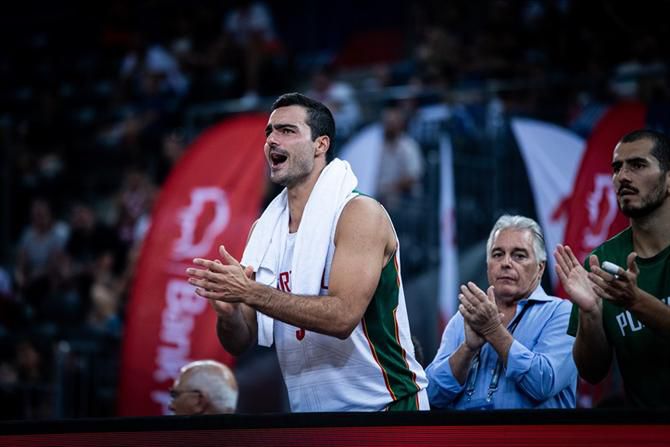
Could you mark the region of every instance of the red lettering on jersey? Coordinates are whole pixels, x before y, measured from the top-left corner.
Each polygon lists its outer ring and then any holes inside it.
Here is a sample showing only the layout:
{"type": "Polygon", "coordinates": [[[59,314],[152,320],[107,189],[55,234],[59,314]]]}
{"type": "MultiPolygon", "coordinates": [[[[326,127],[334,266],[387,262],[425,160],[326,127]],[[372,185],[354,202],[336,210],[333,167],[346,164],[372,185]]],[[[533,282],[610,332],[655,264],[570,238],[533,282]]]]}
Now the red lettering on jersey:
{"type": "MultiPolygon", "coordinates": [[[[277,288],[282,291],[289,293],[291,292],[290,285],[290,277],[291,271],[287,272],[281,272],[277,284],[277,288]]],[[[305,336],[305,329],[300,328],[302,329],[296,330],[296,337],[298,341],[302,341],[305,336]]]]}
{"type": "Polygon", "coordinates": [[[302,341],[305,336],[306,331],[302,328],[298,329],[300,330],[296,330],[296,338],[298,341],[302,341]]]}
{"type": "Polygon", "coordinates": [[[281,272],[279,276],[279,280],[277,286],[277,288],[284,292],[290,293],[291,292],[290,285],[290,272],[281,272]]]}

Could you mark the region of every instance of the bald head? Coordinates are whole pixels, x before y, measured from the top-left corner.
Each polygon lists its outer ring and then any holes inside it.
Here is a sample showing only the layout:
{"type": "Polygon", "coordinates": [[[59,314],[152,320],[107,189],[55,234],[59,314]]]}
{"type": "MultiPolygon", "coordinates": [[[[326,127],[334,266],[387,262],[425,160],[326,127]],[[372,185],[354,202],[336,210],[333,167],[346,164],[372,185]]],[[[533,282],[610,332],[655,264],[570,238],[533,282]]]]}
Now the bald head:
{"type": "Polygon", "coordinates": [[[225,364],[212,360],[198,360],[190,363],[182,367],[172,389],[172,400],[169,407],[174,413],[180,415],[235,413],[238,396],[238,386],[233,373],[225,364]]]}

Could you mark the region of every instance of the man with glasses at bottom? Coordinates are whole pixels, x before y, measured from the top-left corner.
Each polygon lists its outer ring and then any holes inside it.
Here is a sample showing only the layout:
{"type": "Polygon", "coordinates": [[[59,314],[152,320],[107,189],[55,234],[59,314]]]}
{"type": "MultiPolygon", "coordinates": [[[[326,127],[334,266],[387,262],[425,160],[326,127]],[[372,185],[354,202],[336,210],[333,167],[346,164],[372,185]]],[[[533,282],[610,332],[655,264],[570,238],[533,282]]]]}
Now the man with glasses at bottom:
{"type": "Polygon", "coordinates": [[[520,216],[503,215],[494,225],[487,242],[487,277],[490,285],[485,292],[472,282],[460,286],[459,311],[447,325],[436,357],[426,370],[429,380],[428,392],[431,408],[480,409],[551,408],[574,408],[576,403],[577,372],[572,356],[574,337],[566,334],[571,308],[569,301],[547,295],[540,284],[546,264],[546,254],[543,235],[539,226],[534,220],[520,216]]]}
{"type": "Polygon", "coordinates": [[[215,414],[234,413],[236,409],[238,397],[238,388],[236,380],[230,369],[225,365],[213,360],[201,360],[192,362],[182,367],[179,374],[170,390],[171,401],[169,407],[171,411],[178,415],[215,414]]]}

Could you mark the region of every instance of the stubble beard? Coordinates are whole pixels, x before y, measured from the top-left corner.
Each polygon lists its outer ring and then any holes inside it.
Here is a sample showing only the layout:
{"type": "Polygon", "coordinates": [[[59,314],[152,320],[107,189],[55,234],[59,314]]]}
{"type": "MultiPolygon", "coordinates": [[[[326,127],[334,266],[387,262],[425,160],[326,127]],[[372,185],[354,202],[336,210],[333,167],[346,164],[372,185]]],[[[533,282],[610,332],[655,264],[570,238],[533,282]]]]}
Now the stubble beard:
{"type": "Polygon", "coordinates": [[[289,167],[284,174],[277,177],[271,176],[271,181],[274,183],[284,187],[290,188],[300,183],[309,176],[313,168],[313,162],[311,166],[307,160],[297,160],[297,163],[293,167],[289,167]]]}
{"type": "Polygon", "coordinates": [[[638,207],[628,206],[624,204],[620,203],[620,209],[625,216],[636,219],[646,217],[662,206],[668,198],[668,193],[665,188],[665,184],[661,180],[653,190],[642,199],[642,204],[638,207]]]}

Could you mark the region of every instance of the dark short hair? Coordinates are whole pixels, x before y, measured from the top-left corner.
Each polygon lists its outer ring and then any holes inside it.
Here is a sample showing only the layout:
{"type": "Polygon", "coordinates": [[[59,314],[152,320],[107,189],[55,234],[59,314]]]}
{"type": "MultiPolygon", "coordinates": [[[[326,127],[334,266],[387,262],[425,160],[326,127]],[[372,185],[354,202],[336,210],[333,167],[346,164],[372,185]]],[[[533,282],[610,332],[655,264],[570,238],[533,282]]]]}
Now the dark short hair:
{"type": "Polygon", "coordinates": [[[645,139],[652,141],[653,145],[650,153],[658,160],[660,168],[664,173],[670,170],[670,141],[667,136],[659,132],[648,129],[639,129],[628,133],[621,138],[620,143],[629,143],[645,139]]]}
{"type": "Polygon", "coordinates": [[[311,138],[313,142],[317,137],[324,135],[329,137],[331,144],[331,149],[335,136],[335,122],[331,111],[322,103],[299,93],[294,92],[284,94],[276,99],[271,108],[272,112],[277,108],[297,105],[306,109],[307,113],[306,123],[310,128],[311,138]]]}

